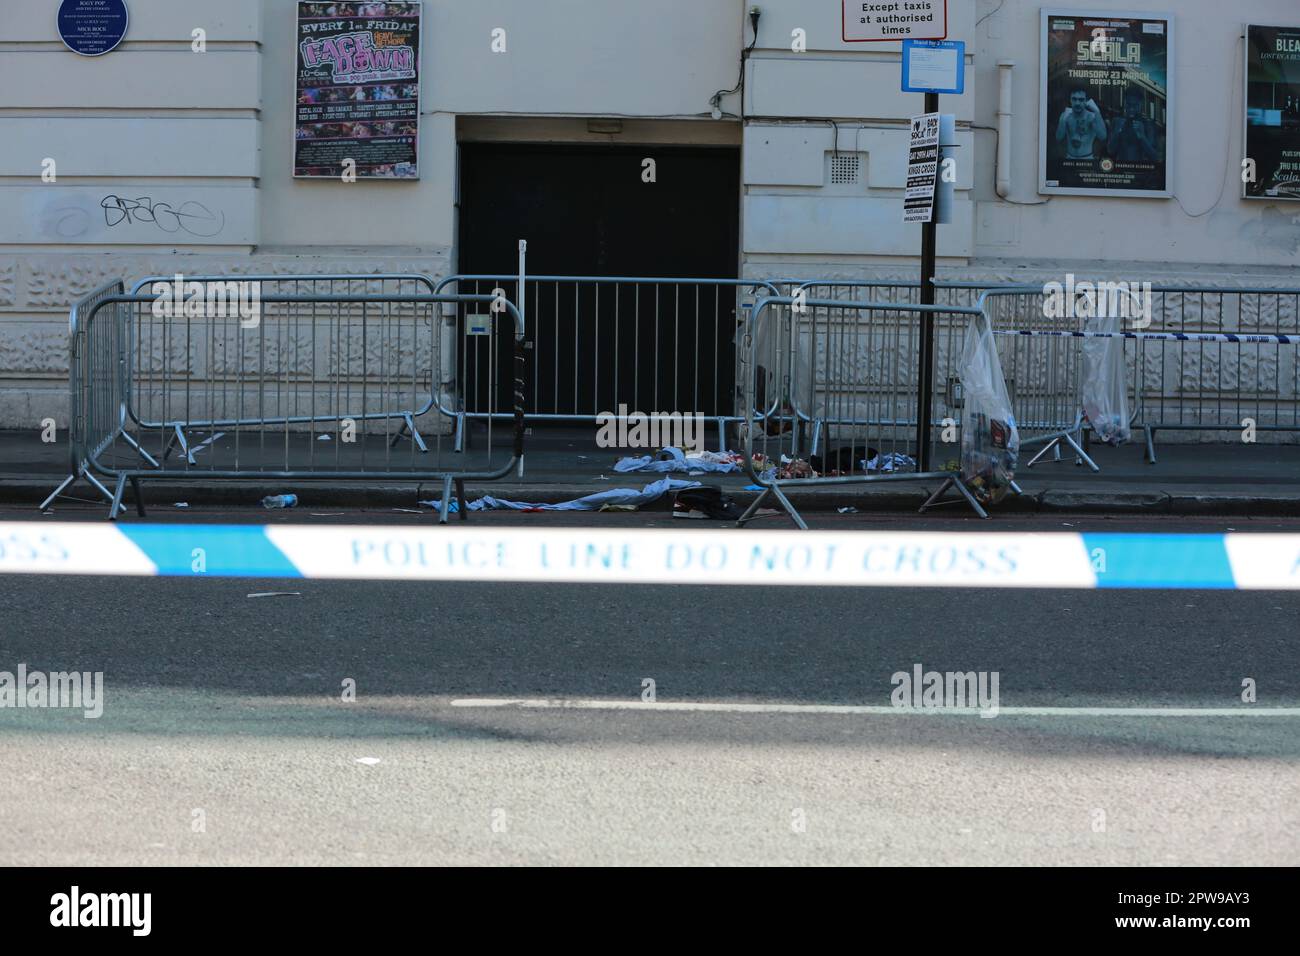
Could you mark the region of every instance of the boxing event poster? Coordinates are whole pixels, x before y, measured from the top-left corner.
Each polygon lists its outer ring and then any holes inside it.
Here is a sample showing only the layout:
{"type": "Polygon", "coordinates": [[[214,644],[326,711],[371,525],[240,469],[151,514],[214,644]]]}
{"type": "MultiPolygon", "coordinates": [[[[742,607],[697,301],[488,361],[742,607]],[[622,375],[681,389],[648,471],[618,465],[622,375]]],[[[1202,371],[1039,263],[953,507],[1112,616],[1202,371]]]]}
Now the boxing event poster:
{"type": "Polygon", "coordinates": [[[306,2],[298,3],[297,100],[295,131],[295,177],[346,179],[350,171],[359,179],[418,179],[419,59],[421,4],[418,0],[389,0],[385,2],[306,2]]]}
{"type": "Polygon", "coordinates": [[[1167,14],[1124,14],[1043,9],[1041,31],[1040,193],[1050,194],[1169,197],[1172,193],[1167,146],[1172,106],[1170,79],[1172,72],[1172,17],[1167,14]]]}
{"type": "Polygon", "coordinates": [[[1245,170],[1243,194],[1245,198],[1300,199],[1300,27],[1251,26],[1247,27],[1246,51],[1245,134],[1245,170]]]}

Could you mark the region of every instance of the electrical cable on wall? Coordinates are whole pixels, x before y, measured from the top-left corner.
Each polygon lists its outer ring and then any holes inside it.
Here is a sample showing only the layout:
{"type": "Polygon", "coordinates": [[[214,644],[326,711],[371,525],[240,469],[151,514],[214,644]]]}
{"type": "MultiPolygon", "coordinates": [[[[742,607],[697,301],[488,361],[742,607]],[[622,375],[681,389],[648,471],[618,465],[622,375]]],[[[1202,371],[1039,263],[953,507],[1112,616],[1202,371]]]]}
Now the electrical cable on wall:
{"type": "Polygon", "coordinates": [[[996,7],[978,19],[975,24],[976,28],[992,16],[1000,11],[1005,3],[1005,0],[1001,0],[996,7]]]}
{"type": "Polygon", "coordinates": [[[723,115],[736,115],[724,113],[721,108],[722,97],[740,93],[740,117],[744,117],[744,99],[745,65],[746,61],[755,48],[758,40],[758,28],[761,12],[758,7],[752,7],[749,11],[749,17],[753,37],[748,47],[743,50],[741,56],[738,83],[729,90],[719,90],[710,99],[710,104],[715,118],[719,118],[723,115]]]}
{"type": "MultiPolygon", "coordinates": [[[[1228,154],[1225,158],[1224,171],[1220,178],[1220,187],[1218,195],[1213,205],[1201,212],[1193,214],[1189,212],[1176,192],[1170,192],[1184,214],[1189,218],[1195,219],[1207,215],[1219,206],[1222,202],[1229,169],[1232,168],[1232,157],[1230,149],[1228,154]]],[[[1227,128],[1231,129],[1233,125],[1234,105],[1233,97],[1224,97],[1228,105],[1227,128]]],[[[1243,33],[1233,61],[1235,74],[1239,71],[1238,58],[1242,53],[1246,38],[1243,33]]],[[[1231,138],[1226,140],[1231,145],[1231,138]]]]}

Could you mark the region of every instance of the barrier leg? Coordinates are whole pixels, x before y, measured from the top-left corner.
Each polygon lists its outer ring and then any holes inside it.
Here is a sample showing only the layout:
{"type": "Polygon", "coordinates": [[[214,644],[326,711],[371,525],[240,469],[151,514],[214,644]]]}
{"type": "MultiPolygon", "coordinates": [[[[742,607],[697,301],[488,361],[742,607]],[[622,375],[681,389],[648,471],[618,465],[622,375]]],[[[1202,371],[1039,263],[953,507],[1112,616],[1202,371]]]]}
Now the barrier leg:
{"type": "Polygon", "coordinates": [[[1072,447],[1083,464],[1085,464],[1095,473],[1100,471],[1099,467],[1087,454],[1079,443],[1074,440],[1073,436],[1065,435],[1064,440],[1072,447]]]}
{"type": "Polygon", "coordinates": [[[742,526],[747,522],[755,517],[758,510],[763,502],[771,491],[771,486],[765,488],[750,505],[738,520],[738,526],[742,526]]]}
{"type": "Polygon", "coordinates": [[[458,504],[459,517],[461,521],[468,521],[468,512],[463,479],[456,479],[455,482],[456,499],[458,504]]]}
{"type": "Polygon", "coordinates": [[[39,508],[40,512],[45,512],[49,510],[55,500],[76,481],[76,473],[69,475],[42,503],[39,508]]]}
{"type": "Polygon", "coordinates": [[[403,413],[403,425],[390,441],[390,447],[394,446],[404,437],[409,436],[421,453],[427,453],[427,446],[415,425],[413,417],[410,413],[403,413]]]}
{"type": "MultiPolygon", "coordinates": [[[[91,473],[83,467],[81,474],[91,485],[97,489],[106,500],[113,501],[115,497],[113,493],[91,473]]],[[[117,505],[117,510],[126,510],[121,506],[119,498],[117,505]]],[[[109,517],[114,517],[116,512],[109,517]]]]}
{"type": "Polygon", "coordinates": [[[196,463],[184,433],[180,425],[173,425],[173,433],[164,449],[163,460],[167,460],[173,448],[178,445],[184,453],[187,463],[194,466],[196,463]]]}
{"type": "Polygon", "coordinates": [[[958,504],[964,498],[980,519],[987,520],[989,515],[959,478],[955,477],[948,477],[937,491],[920,507],[919,512],[924,512],[931,508],[949,504],[958,504]],[[944,495],[950,488],[954,488],[960,493],[961,498],[942,500],[944,495]]]}
{"type": "Polygon", "coordinates": [[[161,465],[129,434],[122,430],[121,436],[145,461],[150,467],[157,468],[161,468],[161,465]]]}
{"type": "Polygon", "coordinates": [[[989,515],[973,495],[960,478],[950,479],[952,483],[975,512],[980,519],[985,520],[989,520],[989,515]]]}
{"type": "Polygon", "coordinates": [[[1156,461],[1154,442],[1155,429],[1149,425],[1144,426],[1146,442],[1146,453],[1148,463],[1154,465],[1156,461]]]}
{"type": "Polygon", "coordinates": [[[453,480],[451,476],[447,476],[444,480],[440,506],[440,514],[439,523],[444,525],[448,523],[448,519],[450,508],[453,480]]]}
{"type": "Polygon", "coordinates": [[[147,517],[144,503],[141,484],[139,478],[131,477],[130,482],[135,500],[137,512],[138,516],[142,518],[147,517]]]}
{"type": "Polygon", "coordinates": [[[459,453],[464,451],[465,431],[465,417],[463,413],[456,415],[456,424],[453,445],[453,451],[459,453]]]}
{"type": "Polygon", "coordinates": [[[125,475],[121,475],[118,479],[111,501],[109,517],[110,522],[116,520],[119,512],[125,510],[122,501],[124,495],[127,479],[125,475]]]}
{"type": "Polygon", "coordinates": [[[1046,454],[1050,451],[1055,451],[1055,460],[1060,461],[1059,438],[1055,438],[1041,449],[1037,454],[1032,457],[1025,467],[1031,468],[1046,454]]]}
{"type": "Polygon", "coordinates": [[[808,530],[808,526],[786,496],[777,485],[772,485],[770,489],[782,506],[787,512],[800,530],[808,530]]]}

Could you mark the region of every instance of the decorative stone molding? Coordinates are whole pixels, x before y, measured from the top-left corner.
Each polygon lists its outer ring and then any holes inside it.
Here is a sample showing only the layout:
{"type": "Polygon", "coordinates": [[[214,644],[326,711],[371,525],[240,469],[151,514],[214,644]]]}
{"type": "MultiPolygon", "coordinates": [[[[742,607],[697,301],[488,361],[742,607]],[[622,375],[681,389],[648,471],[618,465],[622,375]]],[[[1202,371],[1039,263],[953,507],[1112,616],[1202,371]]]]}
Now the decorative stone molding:
{"type": "Polygon", "coordinates": [[[0,263],[0,308],[12,307],[16,302],[17,266],[14,261],[0,263]]]}

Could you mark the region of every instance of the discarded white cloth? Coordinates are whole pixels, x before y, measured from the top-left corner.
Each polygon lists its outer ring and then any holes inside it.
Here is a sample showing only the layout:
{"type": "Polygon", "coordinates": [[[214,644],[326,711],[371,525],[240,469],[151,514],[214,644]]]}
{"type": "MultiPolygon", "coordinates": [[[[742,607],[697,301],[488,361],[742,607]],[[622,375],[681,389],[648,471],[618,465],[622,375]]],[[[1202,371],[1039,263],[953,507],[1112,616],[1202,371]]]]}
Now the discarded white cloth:
{"type": "Polygon", "coordinates": [[[705,452],[687,457],[680,448],[670,446],[662,449],[656,457],[652,455],[625,457],[615,464],[614,471],[618,473],[640,472],[669,473],[735,473],[741,470],[732,453],[705,452]]]}
{"type": "MultiPolygon", "coordinates": [[[[604,505],[643,505],[654,501],[666,494],[684,489],[699,487],[701,483],[670,478],[663,478],[639,490],[626,488],[612,489],[574,500],[555,504],[529,503],[499,499],[488,496],[468,503],[466,507],[470,511],[505,510],[584,511],[599,511],[604,505]]],[[[441,500],[419,501],[422,506],[437,510],[441,508],[441,500]]],[[[457,512],[457,502],[452,501],[450,511],[457,512]]]]}

